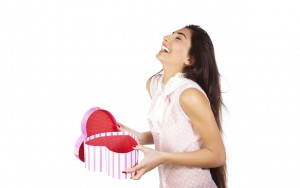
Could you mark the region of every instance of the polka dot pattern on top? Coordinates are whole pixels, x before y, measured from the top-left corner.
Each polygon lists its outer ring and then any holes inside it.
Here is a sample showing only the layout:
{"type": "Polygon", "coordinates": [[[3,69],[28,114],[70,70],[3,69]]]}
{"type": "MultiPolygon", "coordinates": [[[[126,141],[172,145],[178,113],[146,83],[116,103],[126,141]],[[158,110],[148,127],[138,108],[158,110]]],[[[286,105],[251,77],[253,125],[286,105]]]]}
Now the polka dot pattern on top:
{"type": "MultiPolygon", "coordinates": [[[[163,73],[153,76],[150,85],[150,92],[152,99],[149,111],[148,118],[149,126],[152,133],[156,149],[160,151],[169,152],[188,152],[201,149],[203,144],[199,135],[193,128],[188,117],[182,109],[179,103],[179,96],[186,88],[195,88],[204,93],[204,92],[196,83],[191,80],[184,78],[182,73],[178,73],[168,81],[168,82],[165,86],[162,81],[163,73]]],[[[163,164],[158,167],[160,179],[160,188],[217,188],[211,176],[209,169],[204,169],[196,167],[191,167],[168,164],[163,164]]]]}

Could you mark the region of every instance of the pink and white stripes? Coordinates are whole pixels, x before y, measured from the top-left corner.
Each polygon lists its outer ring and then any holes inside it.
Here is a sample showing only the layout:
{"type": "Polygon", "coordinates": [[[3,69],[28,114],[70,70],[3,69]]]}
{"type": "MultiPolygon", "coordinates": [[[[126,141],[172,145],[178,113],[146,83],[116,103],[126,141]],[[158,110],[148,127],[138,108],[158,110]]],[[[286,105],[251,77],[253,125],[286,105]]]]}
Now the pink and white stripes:
{"type": "Polygon", "coordinates": [[[106,132],[104,133],[96,134],[86,138],[84,144],[84,149],[85,167],[90,171],[98,172],[102,172],[106,173],[110,177],[118,179],[127,179],[133,176],[135,174],[131,173],[124,174],[123,171],[134,166],[138,163],[138,151],[131,148],[135,146],[139,143],[137,138],[132,134],[128,132],[106,132]],[[106,145],[102,145],[103,141],[110,140],[108,139],[113,138],[119,140],[116,142],[125,143],[124,147],[122,144],[116,147],[116,143],[112,143],[110,146],[106,145]],[[130,139],[134,139],[134,142],[128,143],[128,135],[130,139]],[[102,139],[102,142],[97,142],[97,139],[102,139]]]}

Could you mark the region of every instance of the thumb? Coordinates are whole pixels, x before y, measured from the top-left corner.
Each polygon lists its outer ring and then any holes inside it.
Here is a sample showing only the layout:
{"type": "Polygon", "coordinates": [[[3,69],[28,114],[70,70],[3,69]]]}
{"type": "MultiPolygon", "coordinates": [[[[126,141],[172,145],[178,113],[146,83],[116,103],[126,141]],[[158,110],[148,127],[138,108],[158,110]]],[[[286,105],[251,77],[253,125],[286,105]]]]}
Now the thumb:
{"type": "Polygon", "coordinates": [[[144,153],[148,151],[149,151],[150,148],[146,147],[142,145],[138,145],[134,147],[133,148],[133,149],[141,151],[144,153]]]}
{"type": "Polygon", "coordinates": [[[119,126],[117,126],[120,131],[127,131],[128,128],[126,126],[119,122],[117,122],[117,125],[119,126]]]}

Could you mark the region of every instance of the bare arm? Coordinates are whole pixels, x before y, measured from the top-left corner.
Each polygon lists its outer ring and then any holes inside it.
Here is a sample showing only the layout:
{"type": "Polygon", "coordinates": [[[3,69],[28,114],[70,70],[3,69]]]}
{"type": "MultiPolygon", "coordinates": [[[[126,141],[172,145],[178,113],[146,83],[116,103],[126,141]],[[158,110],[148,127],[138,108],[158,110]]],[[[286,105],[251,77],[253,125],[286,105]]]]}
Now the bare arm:
{"type": "Polygon", "coordinates": [[[189,88],[182,93],[180,97],[180,104],[182,108],[189,118],[192,124],[193,128],[197,131],[204,143],[204,147],[203,149],[191,152],[179,153],[163,153],[163,157],[162,162],[167,163],[190,166],[197,166],[203,168],[212,168],[224,165],[226,157],[224,146],[218,127],[208,101],[205,95],[198,90],[194,88],[189,88]]]}
{"type": "MultiPolygon", "coordinates": [[[[153,134],[149,131],[141,133],[130,128],[118,122],[120,132],[121,131],[125,131],[130,132],[135,135],[138,139],[141,145],[153,144],[154,143],[152,135],[153,134]]],[[[151,98],[150,89],[151,79],[150,77],[147,81],[146,86],[148,92],[151,98]]]]}
{"type": "Polygon", "coordinates": [[[141,132],[143,133],[134,130],[126,126],[121,123],[118,122],[120,132],[121,131],[126,131],[131,133],[135,135],[138,139],[141,145],[153,144],[154,143],[152,135],[153,134],[149,131],[145,132],[141,132]]]}
{"type": "Polygon", "coordinates": [[[137,172],[135,176],[132,177],[132,179],[140,179],[142,175],[156,167],[161,164],[174,164],[186,166],[195,166],[203,168],[212,168],[224,165],[226,158],[225,150],[222,139],[213,114],[208,101],[205,95],[198,90],[193,88],[191,88],[186,90],[181,94],[180,99],[180,104],[182,108],[189,118],[192,124],[193,128],[197,131],[204,143],[204,148],[202,149],[191,152],[174,153],[170,152],[162,152],[145,147],[140,145],[135,148],[144,153],[144,158],[139,164],[132,168],[125,171],[126,172],[137,172]]]}
{"type": "Polygon", "coordinates": [[[150,90],[151,78],[149,78],[146,83],[146,88],[150,97],[151,98],[152,98],[151,95],[150,90]]]}
{"type": "MultiPolygon", "coordinates": [[[[142,134],[143,142],[142,141],[143,144],[141,145],[154,144],[152,133],[149,131],[141,133],[142,134]]],[[[146,83],[146,88],[148,92],[150,97],[151,97],[150,90],[151,78],[149,78],[146,83]]]]}

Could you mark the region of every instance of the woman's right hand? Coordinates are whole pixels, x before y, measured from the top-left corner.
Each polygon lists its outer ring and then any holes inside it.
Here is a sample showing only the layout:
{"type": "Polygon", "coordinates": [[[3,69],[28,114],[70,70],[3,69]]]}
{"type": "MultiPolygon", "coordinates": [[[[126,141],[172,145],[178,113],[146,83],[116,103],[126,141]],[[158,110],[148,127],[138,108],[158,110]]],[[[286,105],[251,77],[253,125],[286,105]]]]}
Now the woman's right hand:
{"type": "Polygon", "coordinates": [[[119,131],[123,131],[124,133],[124,131],[129,132],[131,133],[137,137],[141,145],[149,144],[153,144],[153,139],[152,135],[150,131],[141,133],[130,128],[126,126],[119,122],[117,122],[119,131]]]}
{"type": "Polygon", "coordinates": [[[129,132],[131,133],[137,137],[140,142],[142,140],[141,136],[142,137],[141,133],[130,128],[126,126],[119,122],[117,122],[119,131],[126,132],[124,131],[129,132]]]}

